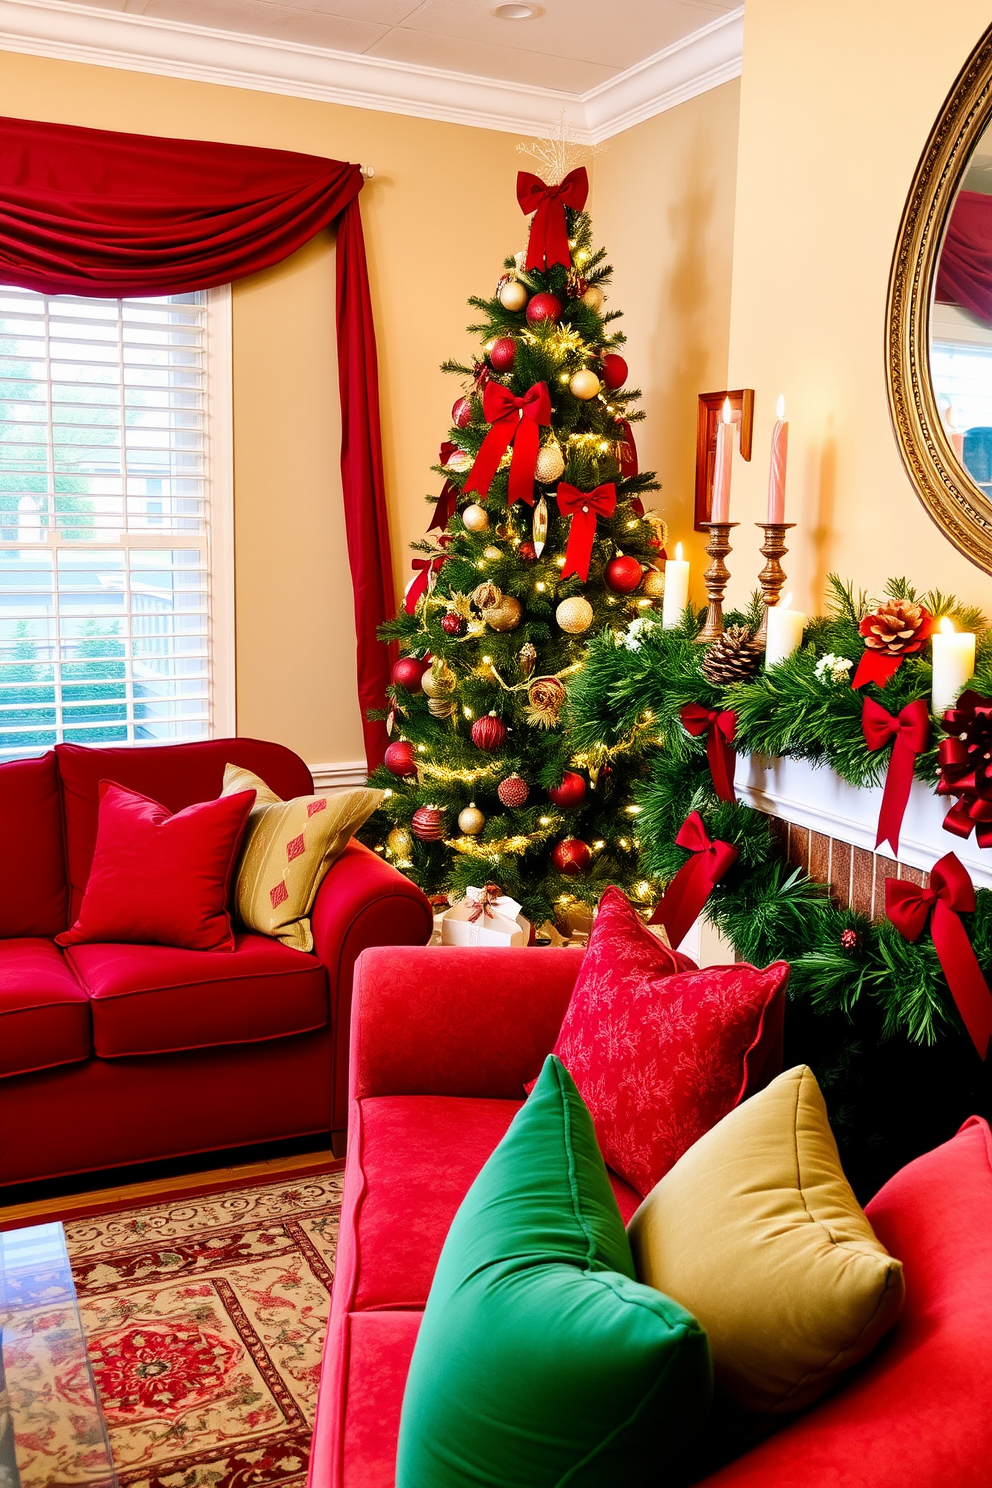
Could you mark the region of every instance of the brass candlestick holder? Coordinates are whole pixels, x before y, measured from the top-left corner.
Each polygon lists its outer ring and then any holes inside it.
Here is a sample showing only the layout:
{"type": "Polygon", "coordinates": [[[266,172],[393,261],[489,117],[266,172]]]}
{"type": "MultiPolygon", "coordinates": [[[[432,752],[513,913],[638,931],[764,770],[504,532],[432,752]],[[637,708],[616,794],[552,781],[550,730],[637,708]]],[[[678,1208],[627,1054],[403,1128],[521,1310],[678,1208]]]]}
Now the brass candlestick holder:
{"type": "Polygon", "coordinates": [[[711,535],[705,550],[712,560],[703,577],[709,600],[709,606],[705,624],[697,639],[698,643],[707,644],[720,638],[724,632],[722,603],[730,572],[723,560],[732,550],[729,540],[729,531],[739,523],[713,521],[702,524],[711,535]]]}
{"type": "Polygon", "coordinates": [[[771,607],[777,606],[786,576],[779,559],[788,551],[785,545],[785,533],[796,525],[796,523],[756,523],[765,533],[764,544],[759,550],[767,561],[759,576],[764,606],[764,615],[756,639],[763,643],[767,640],[768,612],[771,607]]]}

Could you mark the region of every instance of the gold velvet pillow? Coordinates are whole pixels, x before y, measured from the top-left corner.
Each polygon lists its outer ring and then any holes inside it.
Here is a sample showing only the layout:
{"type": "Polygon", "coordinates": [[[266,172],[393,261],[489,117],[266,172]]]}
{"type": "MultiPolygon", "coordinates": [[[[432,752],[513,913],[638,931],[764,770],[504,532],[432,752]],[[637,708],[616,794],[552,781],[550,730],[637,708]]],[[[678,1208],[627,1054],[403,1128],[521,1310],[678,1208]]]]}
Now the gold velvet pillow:
{"type": "Polygon", "coordinates": [[[628,1226],[638,1279],[675,1299],[698,1319],[710,1340],[717,1391],[734,1414],[784,1415],[800,1410],[826,1392],[842,1372],[866,1356],[895,1322],[904,1298],[903,1267],[878,1242],[843,1173],[821,1093],[810,1068],[799,1065],[738,1106],[688,1150],[645,1199],[628,1226]]]}
{"type": "Polygon", "coordinates": [[[313,941],[309,917],[321,882],[330,866],[341,854],[352,836],[382,800],[382,791],[360,788],[281,800],[254,772],[228,763],[224,773],[223,797],[254,788],[257,797],[249,818],[236,875],[235,908],[244,927],[275,938],[301,951],[312,951],[313,941]]]}

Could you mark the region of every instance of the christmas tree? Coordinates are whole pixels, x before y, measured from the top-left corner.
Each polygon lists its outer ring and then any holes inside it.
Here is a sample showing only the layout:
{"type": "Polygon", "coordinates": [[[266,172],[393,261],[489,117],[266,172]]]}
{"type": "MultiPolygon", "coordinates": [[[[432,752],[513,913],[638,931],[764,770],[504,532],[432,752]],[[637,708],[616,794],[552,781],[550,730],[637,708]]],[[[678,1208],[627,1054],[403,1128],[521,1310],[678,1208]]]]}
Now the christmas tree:
{"type": "Polygon", "coordinates": [[[619,310],[604,308],[612,271],[603,248],[593,247],[585,170],[578,167],[549,184],[521,171],[516,194],[531,223],[528,248],[508,258],[492,297],[471,299],[481,351],[474,363],[445,362],[443,369],[463,382],[435,471],[444,483],[426,539],[413,545],[420,553],[402,612],[380,634],[399,643],[387,720],[391,743],[371,782],[387,793],[363,836],[430,894],[459,899],[469,885],[497,883],[535,925],[566,921],[570,905],[595,902],[607,883],[617,883],[647,909],[658,894],[638,870],[637,808],[629,794],[636,750],[604,747],[576,752],[568,728],[567,684],[582,668],[589,640],[605,629],[630,642],[661,595],[664,523],[642,507],[641,496],[659,488],[652,472],[639,472],[630,425],[640,419],[639,390],[628,387],[619,310]]]}

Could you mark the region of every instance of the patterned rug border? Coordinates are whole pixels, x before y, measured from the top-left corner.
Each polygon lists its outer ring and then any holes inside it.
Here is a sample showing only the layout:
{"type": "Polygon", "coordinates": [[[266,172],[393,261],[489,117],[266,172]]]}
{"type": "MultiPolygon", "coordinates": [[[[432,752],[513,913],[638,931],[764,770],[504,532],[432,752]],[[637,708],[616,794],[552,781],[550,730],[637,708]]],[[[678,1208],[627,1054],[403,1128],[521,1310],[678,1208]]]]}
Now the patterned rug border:
{"type": "Polygon", "coordinates": [[[124,1198],[99,1200],[37,1215],[24,1216],[9,1220],[0,1219],[0,1233],[48,1223],[69,1221],[121,1211],[148,1208],[160,1203],[171,1203],[183,1199],[208,1196],[244,1187],[260,1187],[343,1170],[346,1160],[342,1158],[264,1174],[246,1175],[216,1183],[198,1185],[178,1180],[176,1187],[150,1193],[130,1195],[124,1198]]]}

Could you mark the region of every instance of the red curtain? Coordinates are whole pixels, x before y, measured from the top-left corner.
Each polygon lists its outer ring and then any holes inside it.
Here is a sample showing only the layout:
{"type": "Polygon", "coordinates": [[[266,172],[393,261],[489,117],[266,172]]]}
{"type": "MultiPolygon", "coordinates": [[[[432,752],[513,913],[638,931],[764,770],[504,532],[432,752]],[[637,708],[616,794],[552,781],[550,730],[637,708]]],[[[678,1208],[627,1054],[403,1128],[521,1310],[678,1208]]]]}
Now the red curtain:
{"type": "Polygon", "coordinates": [[[961,191],[955,201],[938,268],[936,299],[944,303],[957,304],[988,324],[992,324],[992,196],[972,191],[961,191]]]}
{"type": "Polygon", "coordinates": [[[381,760],[386,740],[383,723],[368,723],[366,709],[381,706],[389,679],[389,653],[376,639],[375,629],[392,610],[393,591],[382,466],[376,348],[358,195],[363,183],[359,166],[282,150],[142,136],[4,118],[0,120],[0,281],[47,293],[111,298],[186,292],[216,286],[255,273],[289,256],[321,230],[337,222],[337,336],[343,437],[341,459],[347,541],[354,588],[359,694],[369,767],[381,760]]]}

